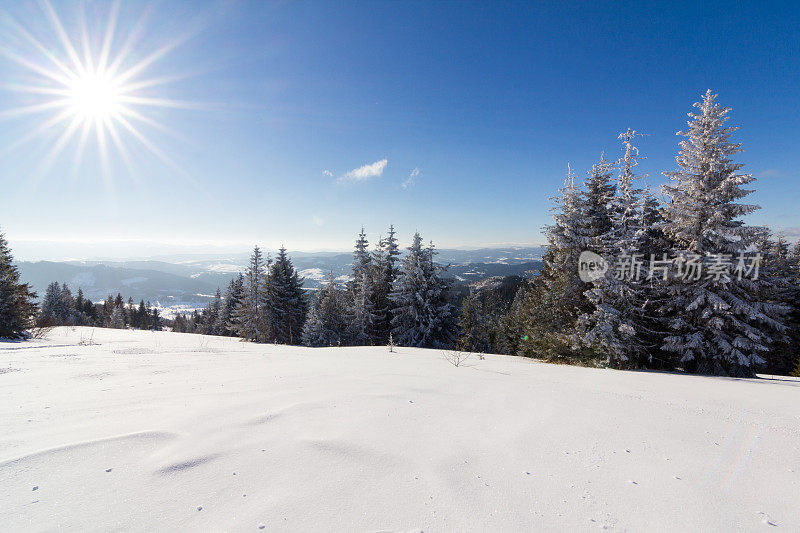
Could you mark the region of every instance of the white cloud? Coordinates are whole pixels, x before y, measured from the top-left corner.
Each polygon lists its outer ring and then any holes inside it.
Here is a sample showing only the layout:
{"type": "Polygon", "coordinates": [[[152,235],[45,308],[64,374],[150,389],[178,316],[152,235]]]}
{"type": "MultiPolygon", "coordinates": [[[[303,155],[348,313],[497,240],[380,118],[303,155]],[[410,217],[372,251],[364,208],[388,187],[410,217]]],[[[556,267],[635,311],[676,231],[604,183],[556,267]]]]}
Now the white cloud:
{"type": "Polygon", "coordinates": [[[329,170],[324,170],[323,169],[322,174],[329,177],[333,177],[333,173],[329,170]]]}
{"type": "Polygon", "coordinates": [[[420,169],[415,167],[410,173],[409,176],[401,185],[402,189],[406,189],[410,186],[414,185],[415,179],[420,173],[420,169]]]}
{"type": "Polygon", "coordinates": [[[372,178],[381,176],[388,163],[388,160],[384,158],[371,164],[364,165],[348,172],[338,179],[340,181],[365,181],[372,178]]]}

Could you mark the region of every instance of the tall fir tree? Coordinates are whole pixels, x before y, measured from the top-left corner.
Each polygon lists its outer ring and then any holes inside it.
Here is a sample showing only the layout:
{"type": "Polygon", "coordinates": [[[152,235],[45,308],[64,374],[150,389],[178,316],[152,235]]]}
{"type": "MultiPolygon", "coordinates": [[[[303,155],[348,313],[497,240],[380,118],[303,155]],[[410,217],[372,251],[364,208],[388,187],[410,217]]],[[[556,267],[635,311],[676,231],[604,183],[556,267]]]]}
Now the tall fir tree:
{"type": "Polygon", "coordinates": [[[28,329],[32,326],[36,311],[36,306],[34,302],[36,295],[30,288],[27,283],[21,283],[18,269],[14,263],[12,254],[4,235],[0,231],[0,338],[6,338],[15,339],[24,337],[28,329]]]}
{"type": "Polygon", "coordinates": [[[393,305],[390,295],[393,284],[397,276],[397,263],[400,253],[395,233],[394,227],[390,226],[387,238],[379,239],[371,261],[373,265],[371,278],[372,286],[372,293],[371,302],[373,314],[372,340],[375,344],[380,345],[386,344],[391,330],[391,321],[393,305]]]}
{"type": "Polygon", "coordinates": [[[271,332],[266,304],[266,287],[267,279],[266,270],[270,262],[265,260],[258,246],[255,246],[247,269],[244,278],[244,293],[241,303],[234,314],[238,335],[244,339],[256,342],[264,342],[271,336],[271,332]]]}
{"type": "Polygon", "coordinates": [[[579,277],[578,266],[580,254],[586,249],[585,206],[580,190],[576,187],[574,174],[570,168],[564,185],[560,190],[560,195],[552,199],[553,205],[553,224],[545,228],[548,243],[536,289],[528,292],[529,297],[539,296],[538,304],[526,306],[531,317],[546,318],[539,328],[541,335],[537,340],[537,357],[552,358],[574,357],[580,355],[581,340],[578,331],[578,320],[580,316],[591,311],[591,304],[585,294],[586,286],[579,277]]]}
{"type": "Polygon", "coordinates": [[[239,272],[238,276],[232,279],[227,287],[220,315],[220,320],[221,334],[227,336],[235,335],[236,329],[236,320],[235,316],[236,312],[244,298],[244,275],[239,272]]]}
{"type": "Polygon", "coordinates": [[[434,262],[435,251],[433,247],[423,248],[420,233],[415,233],[407,255],[403,258],[400,273],[393,287],[391,298],[394,304],[391,333],[395,344],[406,346],[437,348],[453,346],[457,329],[455,307],[451,302],[449,282],[441,276],[442,268],[434,262]]]}
{"type": "Polygon", "coordinates": [[[592,312],[584,314],[581,319],[585,332],[582,340],[589,346],[596,348],[609,364],[616,367],[638,367],[656,345],[656,340],[652,338],[653,320],[649,320],[647,315],[656,311],[647,309],[649,301],[646,263],[640,249],[644,238],[642,192],[635,183],[640,177],[634,172],[639,160],[638,149],[632,144],[637,132],[629,130],[619,135],[623,145],[623,155],[618,164],[618,175],[615,195],[610,202],[611,223],[606,234],[598,236],[598,241],[603,242],[603,250],[607,255],[606,259],[611,266],[602,277],[592,282],[592,287],[585,294],[594,306],[592,312]]]}
{"type": "Polygon", "coordinates": [[[321,289],[312,313],[309,317],[303,331],[303,343],[308,346],[334,346],[345,344],[347,340],[348,326],[345,313],[347,305],[345,292],[337,286],[333,272],[328,275],[325,287],[321,289]]]}
{"type": "MultiPolygon", "coordinates": [[[[674,247],[676,272],[693,262],[694,271],[709,272],[716,257],[735,258],[763,238],[764,229],[745,225],[741,217],[754,212],[759,206],[737,203],[752,191],[741,188],[755,181],[751,175],[738,172],[744,165],[733,162],[732,157],[741,151],[740,144],[730,141],[736,127],[726,126],[730,109],[716,104],[716,96],[709,90],[695,106],[700,111],[689,114],[688,129],[677,133],[684,137],[676,160],[679,171],[664,173],[672,180],[663,190],[671,200],[664,208],[664,230],[674,247]]],[[[665,311],[671,331],[664,339],[663,349],[678,355],[685,369],[696,372],[737,376],[753,376],[757,367],[765,362],[764,355],[773,343],[773,332],[785,329],[780,318],[782,307],[758,299],[766,291],[766,281],[749,276],[733,276],[696,280],[691,276],[672,276],[668,286],[669,306],[665,311]]]]}
{"type": "Polygon", "coordinates": [[[299,276],[286,252],[285,248],[281,247],[275,261],[272,265],[268,276],[269,288],[267,294],[268,306],[272,323],[273,338],[275,342],[283,344],[297,344],[301,342],[303,326],[306,317],[307,305],[302,286],[303,281],[299,276]]]}

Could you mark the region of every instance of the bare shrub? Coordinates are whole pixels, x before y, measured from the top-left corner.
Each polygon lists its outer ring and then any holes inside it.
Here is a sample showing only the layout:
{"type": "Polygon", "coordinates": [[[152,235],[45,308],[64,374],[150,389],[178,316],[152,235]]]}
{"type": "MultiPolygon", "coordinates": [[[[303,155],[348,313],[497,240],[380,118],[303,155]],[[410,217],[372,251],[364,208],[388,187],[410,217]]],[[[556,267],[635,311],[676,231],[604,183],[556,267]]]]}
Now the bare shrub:
{"type": "Polygon", "coordinates": [[[457,367],[461,366],[473,356],[472,352],[467,352],[456,350],[444,350],[442,353],[445,360],[454,366],[457,367]]]}
{"type": "Polygon", "coordinates": [[[39,326],[35,327],[30,330],[30,335],[32,339],[46,340],[48,336],[54,328],[54,326],[48,326],[39,326]]]}

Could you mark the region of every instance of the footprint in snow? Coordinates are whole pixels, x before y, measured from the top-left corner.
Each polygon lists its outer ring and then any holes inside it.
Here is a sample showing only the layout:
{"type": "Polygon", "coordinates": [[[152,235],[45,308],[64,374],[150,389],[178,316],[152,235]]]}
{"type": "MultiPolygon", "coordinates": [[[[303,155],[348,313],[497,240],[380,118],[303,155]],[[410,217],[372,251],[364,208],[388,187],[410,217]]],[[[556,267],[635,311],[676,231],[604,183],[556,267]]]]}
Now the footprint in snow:
{"type": "Polygon", "coordinates": [[[105,470],[106,473],[110,473],[113,469],[111,468],[109,468],[105,470]]]}
{"type": "Polygon", "coordinates": [[[629,483],[636,485],[638,485],[638,482],[634,480],[628,480],[629,483]]]}
{"type": "Polygon", "coordinates": [[[203,507],[202,506],[198,506],[197,509],[197,511],[202,511],[203,507]]]}
{"type": "Polygon", "coordinates": [[[39,489],[39,487],[37,486],[33,486],[32,491],[35,491],[39,489]]]}

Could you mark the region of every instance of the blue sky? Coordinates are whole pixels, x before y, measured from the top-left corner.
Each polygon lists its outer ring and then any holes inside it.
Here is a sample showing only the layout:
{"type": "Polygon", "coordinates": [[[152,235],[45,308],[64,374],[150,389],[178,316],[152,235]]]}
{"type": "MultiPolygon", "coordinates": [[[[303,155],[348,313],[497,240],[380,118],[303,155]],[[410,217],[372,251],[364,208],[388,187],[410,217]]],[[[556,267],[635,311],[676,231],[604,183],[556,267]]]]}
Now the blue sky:
{"type": "MultiPolygon", "coordinates": [[[[800,149],[800,30],[800,8],[793,2],[744,5],[700,3],[561,3],[305,2],[121,3],[109,55],[115,57],[143,14],[148,14],[122,63],[124,71],[166,45],[175,45],[132,77],[139,80],[170,78],[168,82],[136,90],[133,96],[157,99],[164,105],[133,107],[150,122],[134,123],[152,149],[117,124],[127,162],[108,137],[104,153],[93,131],[88,135],[79,162],[79,135],[72,136],[55,157],[47,158],[68,123],[46,128],[21,145],[13,144],[56,113],[51,109],[25,115],[14,111],[49,98],[21,90],[43,77],[29,65],[54,66],[19,30],[20,26],[66,65],[71,61],[42,4],[5,2],[0,10],[0,67],[4,80],[0,110],[0,225],[21,254],[46,256],[52,240],[76,258],[106,242],[130,256],[156,250],[245,250],[253,243],[297,249],[348,249],[362,224],[373,239],[393,222],[406,243],[415,229],[442,247],[543,243],[541,227],[549,221],[549,201],[563,181],[568,162],[582,176],[603,150],[611,159],[619,156],[618,133],[629,127],[648,134],[639,143],[652,187],[664,182],[660,172],[674,169],[678,138],[691,106],[708,87],[720,94],[719,102],[732,107],[746,170],[759,177],[752,200],[763,207],[749,221],[800,235],[800,149]]],[[[113,3],[52,3],[53,10],[80,55],[82,11],[89,49],[97,62],[113,3]]]]}

